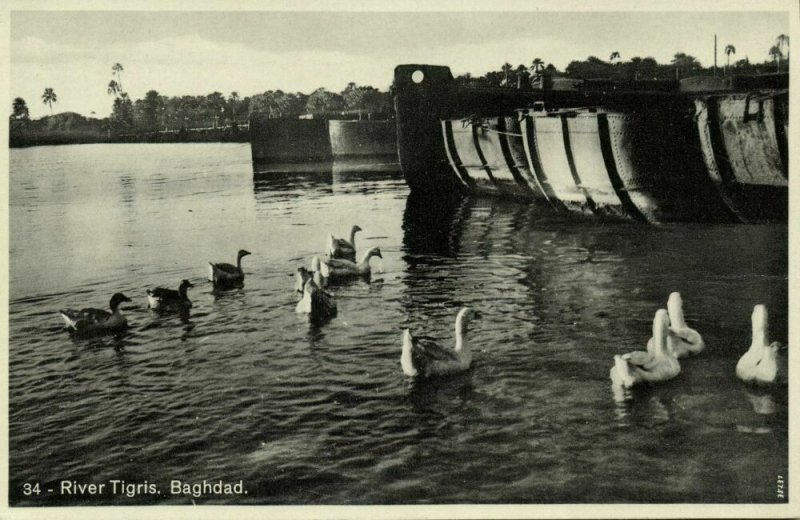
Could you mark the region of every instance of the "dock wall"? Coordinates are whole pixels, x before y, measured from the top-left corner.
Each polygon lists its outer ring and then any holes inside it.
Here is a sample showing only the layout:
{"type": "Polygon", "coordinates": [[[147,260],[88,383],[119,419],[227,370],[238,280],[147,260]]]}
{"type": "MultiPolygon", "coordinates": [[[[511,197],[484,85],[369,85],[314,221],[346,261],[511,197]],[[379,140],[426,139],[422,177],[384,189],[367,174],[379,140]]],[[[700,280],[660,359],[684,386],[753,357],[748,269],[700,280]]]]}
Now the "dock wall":
{"type": "Polygon", "coordinates": [[[275,163],[325,161],[333,158],[390,157],[395,161],[397,155],[395,121],[302,119],[271,119],[255,114],[251,116],[250,129],[250,137],[252,156],[254,161],[275,163]]]}
{"type": "Polygon", "coordinates": [[[396,156],[397,152],[396,143],[396,125],[394,121],[388,120],[373,121],[369,120],[328,120],[328,127],[329,135],[333,157],[359,157],[396,156]]]}

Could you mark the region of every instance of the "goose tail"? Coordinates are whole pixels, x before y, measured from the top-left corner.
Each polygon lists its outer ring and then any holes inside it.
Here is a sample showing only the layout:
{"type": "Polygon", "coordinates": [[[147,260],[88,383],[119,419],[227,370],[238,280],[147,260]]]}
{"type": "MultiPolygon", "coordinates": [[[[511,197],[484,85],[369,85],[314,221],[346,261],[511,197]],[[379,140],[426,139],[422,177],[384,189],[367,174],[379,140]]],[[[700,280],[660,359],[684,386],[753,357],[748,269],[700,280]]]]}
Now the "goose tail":
{"type": "Polygon", "coordinates": [[[73,327],[74,329],[74,322],[72,318],[70,316],[70,311],[68,310],[58,310],[59,314],[64,321],[67,327],[73,327]]]}
{"type": "Polygon", "coordinates": [[[148,304],[151,309],[155,309],[159,307],[161,302],[160,299],[159,299],[155,297],[150,289],[149,289],[145,292],[147,292],[148,304]]]}
{"type": "Polygon", "coordinates": [[[69,309],[62,309],[64,310],[59,310],[59,314],[62,318],[65,324],[66,328],[72,331],[78,331],[82,329],[85,322],[79,318],[79,312],[69,309]]]}
{"type": "Polygon", "coordinates": [[[337,241],[333,234],[329,232],[328,241],[328,249],[327,253],[332,257],[336,254],[337,250],[337,241]]]}
{"type": "Polygon", "coordinates": [[[634,381],[629,369],[629,365],[624,356],[616,355],[614,357],[614,365],[611,370],[610,376],[614,385],[627,388],[633,386],[634,381]]]}
{"type": "Polygon", "coordinates": [[[329,278],[330,276],[330,267],[328,263],[319,260],[317,256],[314,260],[319,262],[319,267],[318,271],[322,276],[324,278],[329,278]]]}

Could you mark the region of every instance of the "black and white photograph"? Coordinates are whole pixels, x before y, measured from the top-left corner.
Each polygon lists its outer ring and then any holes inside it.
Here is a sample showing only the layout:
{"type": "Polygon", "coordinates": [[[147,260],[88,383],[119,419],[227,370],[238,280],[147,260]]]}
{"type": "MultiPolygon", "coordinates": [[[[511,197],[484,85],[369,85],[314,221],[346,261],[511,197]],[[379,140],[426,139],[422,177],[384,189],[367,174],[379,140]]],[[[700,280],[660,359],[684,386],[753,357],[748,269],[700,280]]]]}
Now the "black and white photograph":
{"type": "Polygon", "coordinates": [[[7,140],[2,301],[4,461],[0,485],[1,518],[264,518],[461,518],[798,517],[800,510],[792,478],[798,397],[789,379],[793,301],[790,175],[796,138],[790,130],[792,46],[800,18],[799,1],[610,2],[376,2],[29,2],[10,0],[0,18],[6,49],[7,140]]]}

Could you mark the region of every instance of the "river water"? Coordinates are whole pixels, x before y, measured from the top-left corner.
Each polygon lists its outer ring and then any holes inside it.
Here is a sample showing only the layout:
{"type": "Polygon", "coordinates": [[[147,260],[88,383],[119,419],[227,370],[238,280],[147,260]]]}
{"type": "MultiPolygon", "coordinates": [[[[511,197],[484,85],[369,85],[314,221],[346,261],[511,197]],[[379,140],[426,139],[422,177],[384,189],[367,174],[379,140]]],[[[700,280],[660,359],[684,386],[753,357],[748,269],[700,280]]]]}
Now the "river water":
{"type": "Polygon", "coordinates": [[[787,338],[787,226],[707,225],[650,226],[565,217],[531,206],[489,199],[468,199],[438,205],[410,196],[402,177],[383,168],[318,166],[305,172],[254,173],[247,144],[134,144],[40,147],[10,151],[10,316],[9,381],[10,501],[14,505],[101,504],[351,504],[660,502],[776,502],[778,477],[788,478],[787,389],[755,389],[738,382],[733,369],[750,342],[750,312],[756,302],[768,305],[774,339],[787,338]],[[668,383],[637,391],[624,404],[614,401],[608,376],[614,354],[645,348],[654,314],[675,290],[683,294],[688,322],[704,335],[707,351],[682,363],[682,374],[668,383]],[[384,260],[373,259],[373,279],[332,287],[340,313],[328,323],[314,324],[295,313],[294,270],[323,249],[328,232],[343,236],[354,222],[361,226],[357,247],[380,246],[384,260]],[[466,304],[483,314],[470,331],[475,351],[473,368],[463,375],[424,382],[407,380],[399,367],[402,328],[450,342],[455,314],[466,304]],[[112,292],[127,293],[130,331],[124,336],[75,341],[63,330],[59,308],[106,307],[112,292]],[[146,308],[145,288],[176,287],[184,277],[195,283],[191,316],[158,316],[146,308]],[[243,290],[216,294],[205,279],[208,261],[232,262],[241,247],[253,253],[242,261],[247,276],[243,290]],[[155,485],[160,494],[60,495],[61,480],[101,484],[114,479],[155,485]],[[242,482],[247,495],[196,497],[169,493],[171,480],[242,482]],[[40,484],[40,494],[25,495],[25,484],[40,484]]]}

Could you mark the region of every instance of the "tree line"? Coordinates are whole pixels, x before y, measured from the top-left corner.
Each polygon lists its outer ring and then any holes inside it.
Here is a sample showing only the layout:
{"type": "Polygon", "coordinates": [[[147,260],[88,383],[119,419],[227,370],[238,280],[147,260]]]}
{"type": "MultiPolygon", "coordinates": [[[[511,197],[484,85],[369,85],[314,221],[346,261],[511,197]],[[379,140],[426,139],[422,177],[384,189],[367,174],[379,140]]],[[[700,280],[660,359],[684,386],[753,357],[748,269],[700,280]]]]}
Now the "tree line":
{"type": "MultiPolygon", "coordinates": [[[[234,91],[227,96],[218,91],[202,96],[163,96],[155,90],[148,91],[143,98],[132,100],[124,88],[122,78],[124,67],[116,62],[112,67],[112,77],[107,86],[107,94],[113,97],[111,115],[101,121],[109,134],[122,134],[202,128],[236,127],[246,122],[253,112],[263,113],[270,117],[281,118],[296,117],[303,114],[324,114],[328,116],[366,117],[371,114],[390,115],[393,106],[392,95],[370,86],[360,86],[352,81],[339,93],[320,88],[309,94],[300,92],[290,93],[279,90],[271,91],[244,98],[234,91]]],[[[14,98],[10,120],[21,123],[29,119],[29,110],[24,99],[14,98]]],[[[52,114],[52,104],[59,100],[52,88],[46,88],[41,101],[49,106],[52,114]]]]}
{"type": "Polygon", "coordinates": [[[532,59],[530,65],[520,64],[516,66],[507,62],[503,64],[497,69],[476,77],[468,73],[456,77],[456,81],[465,85],[526,89],[539,87],[545,77],[554,78],[583,79],[606,79],[620,81],[653,80],[663,80],[678,79],[689,76],[734,75],[755,75],[789,71],[789,37],[781,33],[767,52],[770,58],[760,63],[751,63],[748,56],[731,62],[731,57],[736,55],[736,47],[732,44],[725,45],[726,64],[717,71],[713,66],[704,67],[697,58],[683,52],[677,52],[668,64],[660,64],[652,57],[633,56],[625,62],[618,51],[611,52],[608,61],[591,55],[584,60],[572,60],[563,71],[539,58],[532,59]]]}

